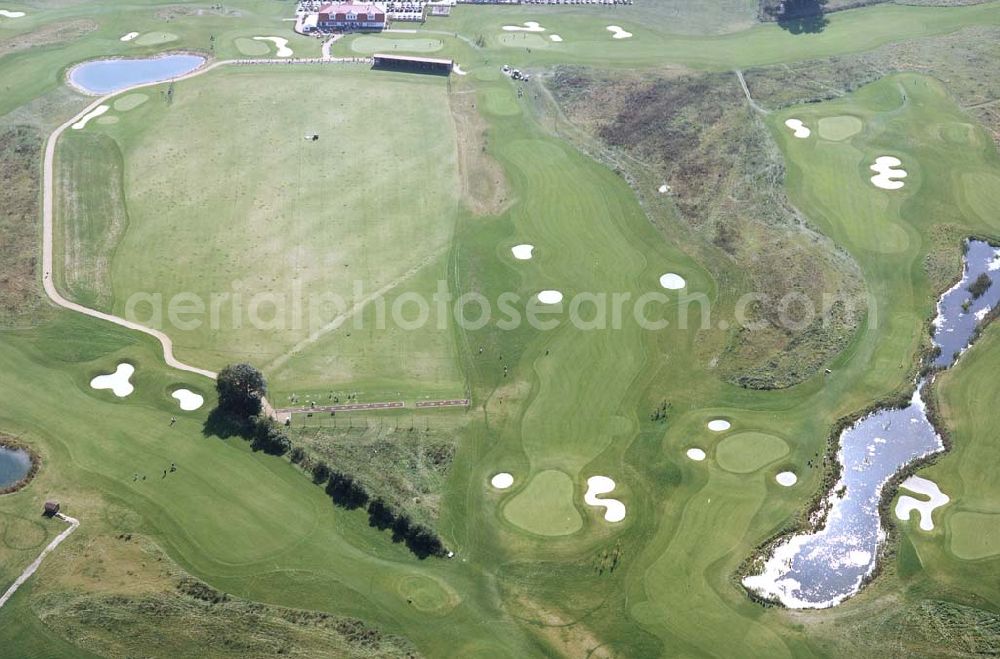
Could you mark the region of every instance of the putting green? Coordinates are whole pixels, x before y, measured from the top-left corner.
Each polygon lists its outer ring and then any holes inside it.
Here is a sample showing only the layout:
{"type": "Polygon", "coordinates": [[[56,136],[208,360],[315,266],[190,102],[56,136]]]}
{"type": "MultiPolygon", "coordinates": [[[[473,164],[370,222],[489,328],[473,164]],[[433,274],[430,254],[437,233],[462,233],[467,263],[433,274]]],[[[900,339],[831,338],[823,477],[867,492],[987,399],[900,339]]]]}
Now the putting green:
{"type": "Polygon", "coordinates": [[[360,36],[352,41],[350,45],[352,51],[360,54],[389,53],[396,51],[415,53],[431,53],[443,49],[443,42],[437,39],[425,39],[391,38],[371,36],[360,36]]]}
{"type": "Polygon", "coordinates": [[[1000,215],[995,210],[1000,207],[1000,176],[989,172],[979,171],[962,174],[962,180],[964,191],[964,199],[975,213],[994,227],[1000,228],[1000,215]]]}
{"type": "Polygon", "coordinates": [[[573,504],[575,489],[573,481],[566,473],[556,470],[548,470],[539,473],[529,482],[528,486],[508,502],[503,509],[503,513],[507,520],[519,527],[538,535],[551,536],[568,535],[582,528],[582,518],[573,504]]]}
{"type": "Polygon", "coordinates": [[[547,35],[537,33],[517,32],[505,33],[499,38],[499,44],[513,48],[521,48],[542,49],[549,48],[553,43],[547,35]]]}
{"type": "Polygon", "coordinates": [[[789,448],[786,442],[778,437],[758,432],[749,431],[736,434],[727,437],[720,442],[716,450],[716,460],[723,469],[735,473],[749,473],[757,470],[783,457],[789,453],[789,448]]]}
{"type": "Polygon", "coordinates": [[[119,123],[119,117],[115,116],[105,116],[97,119],[97,124],[107,125],[111,125],[119,123]]]}
{"type": "Polygon", "coordinates": [[[125,112],[133,109],[148,101],[149,97],[147,94],[141,93],[133,93],[114,100],[113,107],[116,111],[125,112]]]}
{"type": "Polygon", "coordinates": [[[158,45],[174,41],[178,39],[178,35],[167,32],[156,31],[143,34],[135,39],[133,43],[143,46],[149,46],[158,45]]]}
{"type": "Polygon", "coordinates": [[[241,54],[248,56],[260,56],[268,54],[271,48],[268,42],[242,37],[234,40],[234,44],[241,54]]]}
{"type": "Polygon", "coordinates": [[[950,534],[949,548],[956,557],[966,560],[975,560],[1000,555],[1000,514],[992,513],[963,512],[953,514],[948,523],[950,534]]]}
{"type": "Polygon", "coordinates": [[[849,115],[842,115],[838,116],[826,117],[820,119],[818,123],[819,134],[824,139],[835,141],[839,141],[844,140],[856,134],[862,130],[863,124],[859,118],[849,115]]]}
{"type": "Polygon", "coordinates": [[[396,589],[400,596],[406,599],[408,604],[423,612],[436,612],[453,608],[460,600],[457,594],[451,592],[436,580],[430,577],[419,575],[408,575],[397,580],[396,589]]]}

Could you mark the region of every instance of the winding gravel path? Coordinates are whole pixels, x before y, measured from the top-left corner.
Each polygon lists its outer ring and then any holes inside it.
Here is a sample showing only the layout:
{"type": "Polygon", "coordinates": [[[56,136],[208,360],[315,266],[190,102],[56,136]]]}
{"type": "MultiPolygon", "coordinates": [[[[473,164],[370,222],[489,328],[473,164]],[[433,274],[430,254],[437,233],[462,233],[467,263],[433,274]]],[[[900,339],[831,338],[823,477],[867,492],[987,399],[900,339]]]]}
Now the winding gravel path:
{"type": "Polygon", "coordinates": [[[0,598],[0,608],[2,608],[21,586],[36,572],[44,558],[55,549],[71,534],[79,527],[80,523],[77,519],[58,513],[55,516],[71,525],[48,544],[39,555],[23,572],[0,598]]]}

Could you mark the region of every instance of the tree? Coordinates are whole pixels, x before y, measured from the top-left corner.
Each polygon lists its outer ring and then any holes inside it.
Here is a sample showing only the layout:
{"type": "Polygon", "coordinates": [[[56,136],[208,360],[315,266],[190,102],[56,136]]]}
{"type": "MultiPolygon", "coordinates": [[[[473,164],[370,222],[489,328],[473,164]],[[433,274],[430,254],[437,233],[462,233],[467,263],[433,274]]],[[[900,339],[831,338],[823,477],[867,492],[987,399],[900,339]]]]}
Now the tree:
{"type": "Polygon", "coordinates": [[[385,530],[391,527],[395,521],[396,517],[395,513],[391,507],[380,498],[375,498],[368,505],[369,525],[380,530],[385,530]]]}
{"type": "Polygon", "coordinates": [[[987,292],[987,290],[991,287],[992,283],[990,276],[986,273],[981,273],[976,280],[971,283],[966,289],[973,295],[973,300],[977,299],[987,292]]]}
{"type": "Polygon", "coordinates": [[[259,450],[272,455],[283,455],[292,449],[292,443],[281,426],[273,419],[269,418],[258,417],[255,427],[251,445],[254,450],[259,450]]]}
{"type": "Polygon", "coordinates": [[[246,418],[253,417],[259,414],[262,408],[261,400],[266,394],[266,382],[261,372],[249,364],[242,363],[227,366],[219,373],[216,384],[219,401],[219,408],[229,414],[246,418]]]}
{"type": "Polygon", "coordinates": [[[313,465],[312,469],[313,483],[320,484],[328,481],[332,472],[330,468],[325,463],[320,461],[313,465]]]}

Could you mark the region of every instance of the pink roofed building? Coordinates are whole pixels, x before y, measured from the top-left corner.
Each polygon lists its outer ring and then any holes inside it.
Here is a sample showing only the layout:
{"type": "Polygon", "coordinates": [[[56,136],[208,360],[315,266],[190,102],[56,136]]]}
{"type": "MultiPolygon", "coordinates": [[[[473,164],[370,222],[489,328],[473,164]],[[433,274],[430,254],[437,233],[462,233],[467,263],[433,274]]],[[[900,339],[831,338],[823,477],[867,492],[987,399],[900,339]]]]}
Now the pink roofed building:
{"type": "Polygon", "coordinates": [[[323,31],[332,30],[342,31],[357,30],[383,30],[387,24],[386,10],[384,6],[371,2],[344,2],[325,5],[319,9],[316,24],[316,28],[323,31]]]}

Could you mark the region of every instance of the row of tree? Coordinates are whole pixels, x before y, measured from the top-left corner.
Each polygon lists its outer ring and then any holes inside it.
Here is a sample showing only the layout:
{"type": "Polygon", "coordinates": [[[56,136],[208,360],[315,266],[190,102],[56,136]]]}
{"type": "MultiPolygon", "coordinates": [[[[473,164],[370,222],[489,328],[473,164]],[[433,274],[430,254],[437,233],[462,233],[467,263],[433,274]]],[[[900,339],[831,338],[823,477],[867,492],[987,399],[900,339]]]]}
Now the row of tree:
{"type": "Polygon", "coordinates": [[[266,393],[266,382],[262,374],[250,364],[229,365],[218,374],[217,383],[220,413],[226,418],[228,426],[237,428],[240,433],[251,441],[252,448],[272,455],[283,456],[288,454],[291,461],[311,474],[315,484],[325,486],[325,490],[335,505],[350,510],[366,508],[371,526],[380,530],[391,530],[393,542],[403,542],[412,553],[422,559],[432,556],[445,556],[447,551],[439,537],[431,530],[414,522],[404,513],[396,510],[381,498],[372,498],[361,482],[349,475],[334,470],[322,462],[313,462],[301,447],[295,447],[282,426],[273,419],[261,414],[266,393]]]}

